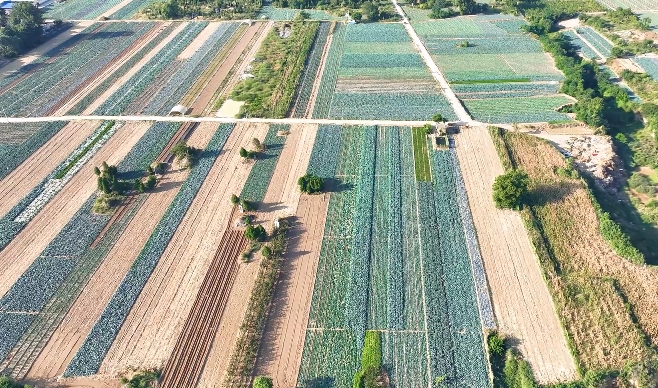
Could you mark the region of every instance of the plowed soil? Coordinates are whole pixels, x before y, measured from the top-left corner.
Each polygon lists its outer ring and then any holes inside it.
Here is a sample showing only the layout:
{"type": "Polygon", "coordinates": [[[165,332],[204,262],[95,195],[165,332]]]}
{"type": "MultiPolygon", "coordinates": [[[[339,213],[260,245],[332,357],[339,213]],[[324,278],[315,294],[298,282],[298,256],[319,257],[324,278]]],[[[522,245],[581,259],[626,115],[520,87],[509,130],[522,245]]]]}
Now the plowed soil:
{"type": "Polygon", "coordinates": [[[0,295],[4,295],[10,287],[52,240],[73,216],[84,202],[96,191],[97,185],[93,169],[104,161],[110,164],[115,164],[124,158],[134,145],[144,134],[150,125],[143,123],[126,123],[106,144],[68,183],[25,227],[0,253],[0,268],[3,268],[3,275],[0,281],[0,295]]]}
{"type": "Polygon", "coordinates": [[[505,173],[486,128],[469,128],[461,132],[456,138],[456,148],[482,255],[484,262],[495,314],[500,332],[514,339],[517,348],[529,362],[538,381],[543,384],[574,379],[576,375],[575,365],[570,353],[551,297],[542,276],[542,272],[522,220],[518,212],[496,209],[492,197],[492,185],[496,176],[505,173]]]}

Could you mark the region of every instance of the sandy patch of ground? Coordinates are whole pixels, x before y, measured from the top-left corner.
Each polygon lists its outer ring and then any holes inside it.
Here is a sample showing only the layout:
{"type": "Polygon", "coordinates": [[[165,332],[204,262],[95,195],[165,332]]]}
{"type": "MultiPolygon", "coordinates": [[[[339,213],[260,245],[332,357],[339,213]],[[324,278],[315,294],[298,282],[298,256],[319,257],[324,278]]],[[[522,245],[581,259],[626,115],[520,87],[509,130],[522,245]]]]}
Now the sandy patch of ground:
{"type": "Polygon", "coordinates": [[[162,368],[170,355],[198,292],[206,272],[216,252],[233,207],[229,200],[232,193],[240,192],[253,164],[242,163],[238,150],[249,145],[253,137],[264,138],[267,131],[267,125],[238,124],[229,138],[221,154],[215,163],[138,299],[101,366],[100,373],[114,375],[132,366],[162,368]]]}
{"type": "Polygon", "coordinates": [[[329,199],[329,195],[302,195],[297,210],[295,223],[288,237],[288,250],[282,262],[282,267],[270,310],[255,369],[255,374],[271,376],[276,387],[295,387],[300,365],[317,268],[329,199]]]}
{"type": "Polygon", "coordinates": [[[0,182],[0,216],[4,215],[20,201],[39,183],[70,155],[99,125],[101,121],[75,121],[69,123],[47,142],[0,182]]]}
{"type": "Polygon", "coordinates": [[[204,28],[184,50],[177,56],[176,60],[186,60],[192,57],[199,49],[221,25],[221,23],[215,22],[211,22],[204,28]]]}
{"type": "MultiPolygon", "coordinates": [[[[180,186],[189,174],[189,170],[174,169],[167,172],[161,179],[157,188],[149,196],[94,274],[85,288],[51,338],[28,373],[28,379],[45,379],[54,378],[62,374],[70,361],[84,341],[130,267],[147,241],[155,227],[179,190],[180,186]]],[[[205,148],[213,132],[200,129],[192,134],[188,140],[189,145],[199,148],[205,148]]]]}
{"type": "Polygon", "coordinates": [[[572,18],[574,19],[570,19],[559,22],[558,25],[564,28],[568,28],[566,29],[572,28],[576,28],[580,26],[580,20],[577,18],[572,18]]]}
{"type": "Polygon", "coordinates": [[[8,63],[0,68],[2,76],[5,77],[20,68],[35,61],[39,57],[48,51],[59,45],[80,32],[93,23],[93,21],[81,21],[75,23],[70,29],[53,38],[22,56],[8,63]]]}
{"type": "Polygon", "coordinates": [[[614,58],[610,63],[610,67],[615,73],[619,74],[624,70],[628,70],[640,73],[644,73],[644,70],[636,64],[629,58],[614,58]]]}
{"type": "Polygon", "coordinates": [[[25,227],[0,253],[0,268],[3,268],[3,276],[0,280],[0,296],[5,294],[18,278],[53,239],[79,209],[82,204],[97,190],[96,178],[92,169],[105,161],[109,164],[115,164],[124,158],[134,145],[144,134],[148,126],[137,124],[126,123],[106,144],[102,149],[91,158],[85,165],[68,183],[25,227]]]}
{"type": "Polygon", "coordinates": [[[228,98],[222,105],[218,111],[216,115],[217,117],[230,118],[234,118],[240,112],[240,108],[246,103],[243,101],[235,101],[228,98]]]}
{"type": "Polygon", "coordinates": [[[521,218],[517,212],[497,209],[493,202],[491,188],[495,177],[505,173],[488,132],[483,128],[467,128],[456,137],[456,148],[483,259],[486,271],[495,314],[500,332],[517,340],[517,348],[529,362],[538,381],[544,383],[573,380],[576,376],[576,368],[570,353],[551,297],[545,284],[539,264],[521,218]]]}
{"type": "MultiPolygon", "coordinates": [[[[159,53],[162,48],[174,39],[185,27],[188,23],[183,22],[165,38],[152,50],[148,53],[129,71],[122,77],[116,81],[114,85],[107,90],[84,110],[83,115],[87,115],[91,114],[106,100],[119,89],[136,73],[149,61],[159,53]]],[[[168,23],[161,24],[163,29],[169,24],[168,23]]]]}

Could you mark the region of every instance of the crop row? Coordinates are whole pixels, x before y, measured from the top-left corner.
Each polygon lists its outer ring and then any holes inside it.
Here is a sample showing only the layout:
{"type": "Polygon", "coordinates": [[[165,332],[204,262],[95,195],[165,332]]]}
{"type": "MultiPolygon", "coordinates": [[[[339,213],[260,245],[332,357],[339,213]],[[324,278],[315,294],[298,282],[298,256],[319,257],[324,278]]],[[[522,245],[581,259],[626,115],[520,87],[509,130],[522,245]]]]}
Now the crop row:
{"type": "Polygon", "coordinates": [[[315,80],[319,76],[318,72],[321,64],[324,48],[326,44],[331,26],[327,21],[320,23],[311,49],[304,67],[302,75],[296,91],[296,96],[292,99],[295,101],[290,117],[303,118],[307,110],[315,80]]]}
{"type": "Polygon", "coordinates": [[[143,113],[149,115],[166,115],[172,107],[179,103],[187,90],[203,72],[204,68],[211,62],[213,58],[222,48],[235,32],[240,24],[233,22],[227,22],[220,25],[191,57],[185,61],[177,72],[172,76],[161,90],[152,98],[150,103],[144,108],[143,113]]]}
{"type": "Polygon", "coordinates": [[[30,325],[36,316],[30,313],[8,313],[0,312],[0,360],[3,360],[11,350],[13,346],[20,338],[30,325]]]}
{"type": "Polygon", "coordinates": [[[337,167],[339,155],[339,149],[336,145],[340,144],[341,136],[341,127],[333,125],[320,125],[318,128],[307,170],[307,173],[319,176],[325,179],[333,178],[337,167]]]}
{"type": "Polygon", "coordinates": [[[391,382],[395,382],[397,387],[423,387],[434,386],[429,383],[429,373],[427,361],[426,333],[422,332],[411,332],[387,331],[382,334],[382,351],[383,364],[386,368],[391,382]]]}
{"type": "Polygon", "coordinates": [[[420,121],[429,119],[433,115],[439,112],[450,121],[457,118],[446,98],[440,94],[420,94],[392,93],[388,94],[366,93],[335,93],[328,118],[335,119],[382,119],[416,120],[420,121]]]}
{"type": "Polygon", "coordinates": [[[0,95],[0,103],[5,114],[16,116],[42,115],[78,86],[90,77],[99,69],[109,62],[122,50],[138,39],[145,32],[153,27],[153,23],[108,23],[104,29],[94,32],[92,37],[84,40],[71,49],[67,55],[58,57],[55,61],[46,65],[0,95]],[[103,46],[98,44],[97,38],[102,36],[104,41],[103,46]]]}
{"type": "Polygon", "coordinates": [[[571,30],[566,31],[562,33],[569,41],[578,51],[585,59],[596,60],[600,59],[599,55],[588,45],[579,37],[571,30]]]}
{"type": "Polygon", "coordinates": [[[124,19],[128,19],[135,15],[139,11],[144,8],[147,7],[156,2],[156,0],[132,0],[130,3],[124,6],[116,12],[111,15],[110,14],[110,18],[114,20],[124,19]]]}
{"type": "Polygon", "coordinates": [[[366,68],[370,67],[375,68],[384,68],[393,67],[404,68],[423,67],[425,65],[420,57],[417,53],[404,53],[400,54],[396,53],[380,53],[376,54],[368,53],[347,53],[342,56],[341,65],[342,68],[366,68]]]}
{"type": "Polygon", "coordinates": [[[345,39],[348,42],[409,42],[410,39],[403,25],[395,23],[383,23],[381,24],[353,24],[348,26],[345,39]]]}
{"type": "Polygon", "coordinates": [[[233,127],[233,124],[221,124],[201,156],[198,162],[193,168],[161,220],[157,224],[151,236],[136,259],[86,339],[66,369],[65,375],[70,376],[90,375],[96,373],[101,363],[138,297],[158,263],[168,244],[192,203],[225,143],[233,127]]]}
{"type": "Polygon", "coordinates": [[[599,52],[606,57],[610,57],[613,45],[592,28],[587,26],[588,27],[578,28],[576,31],[589,43],[599,52]]]}
{"type": "Polygon", "coordinates": [[[483,20],[478,20],[471,17],[457,17],[452,18],[422,22],[414,22],[413,27],[419,35],[424,38],[429,37],[460,38],[464,39],[471,38],[506,36],[512,33],[519,34],[518,25],[523,23],[523,19],[510,19],[505,21],[483,20]],[[502,24],[499,27],[498,23],[502,24]]]}
{"type": "Polygon", "coordinates": [[[496,81],[503,82],[555,81],[564,79],[563,74],[556,69],[552,64],[549,57],[544,53],[516,54],[471,54],[466,53],[457,55],[436,55],[432,57],[450,82],[496,81]]]}
{"type": "Polygon", "coordinates": [[[543,51],[539,42],[526,35],[519,36],[515,36],[493,37],[489,36],[481,38],[468,40],[468,47],[461,47],[464,41],[452,39],[426,38],[424,42],[430,54],[441,55],[470,54],[491,54],[524,53],[539,53],[543,51]]]}
{"type": "MultiPolygon", "coordinates": [[[[63,121],[40,123],[40,128],[35,132],[26,140],[20,144],[11,146],[3,144],[3,142],[0,138],[0,164],[3,168],[0,168],[0,179],[4,179],[8,175],[31,155],[64,127],[69,122],[63,121]]],[[[24,124],[19,123],[15,123],[11,125],[15,128],[22,128],[24,124]]]]}
{"type": "Polygon", "coordinates": [[[82,20],[84,19],[91,20],[95,19],[108,10],[120,3],[121,0],[77,0],[75,1],[67,1],[63,3],[55,2],[48,9],[44,17],[47,18],[67,20],[82,20]]]}
{"type": "Polygon", "coordinates": [[[612,10],[616,9],[620,7],[625,8],[629,8],[633,10],[654,10],[658,9],[658,1],[654,0],[596,0],[601,4],[607,7],[612,10]]]}
{"type": "Polygon", "coordinates": [[[306,340],[297,381],[296,387],[351,387],[354,374],[360,368],[360,352],[356,345],[357,341],[354,335],[349,330],[306,330],[306,340]]]}
{"type": "Polygon", "coordinates": [[[101,105],[94,113],[101,115],[114,115],[122,113],[136,97],[140,96],[143,90],[147,88],[153,81],[194,39],[207,25],[207,21],[206,22],[190,23],[171,41],[165,45],[159,53],[147,63],[101,105]]]}
{"type": "Polygon", "coordinates": [[[524,123],[543,122],[566,121],[571,119],[565,114],[556,112],[555,109],[566,104],[574,102],[566,96],[554,96],[526,98],[505,98],[474,100],[464,100],[464,105],[475,119],[489,123],[524,123]]]}
{"type": "Polygon", "coordinates": [[[263,142],[267,149],[259,156],[251,170],[239,197],[252,202],[261,202],[265,196],[266,192],[287,136],[277,136],[278,131],[285,131],[289,129],[289,125],[271,125],[263,142]]]}
{"type": "Polygon", "coordinates": [[[653,80],[658,80],[658,60],[653,58],[645,57],[636,57],[632,60],[647,73],[653,80]]]}
{"type": "Polygon", "coordinates": [[[558,82],[542,83],[514,82],[507,83],[483,83],[461,84],[453,84],[452,89],[460,99],[504,98],[537,96],[542,95],[553,95],[558,93],[560,86],[558,82]]]}
{"type": "Polygon", "coordinates": [[[318,90],[312,116],[314,118],[327,118],[329,114],[332,99],[336,84],[339,69],[345,43],[344,37],[347,29],[343,23],[338,23],[335,27],[330,48],[326,58],[320,86],[318,90]]]}
{"type": "Polygon", "coordinates": [[[400,129],[392,128],[387,132],[386,143],[387,150],[390,156],[388,162],[388,177],[389,182],[388,193],[388,209],[387,219],[389,223],[389,228],[387,242],[387,315],[386,326],[390,329],[402,329],[405,323],[404,304],[405,284],[404,279],[403,244],[402,186],[400,178],[402,174],[402,164],[400,150],[400,129]]]}

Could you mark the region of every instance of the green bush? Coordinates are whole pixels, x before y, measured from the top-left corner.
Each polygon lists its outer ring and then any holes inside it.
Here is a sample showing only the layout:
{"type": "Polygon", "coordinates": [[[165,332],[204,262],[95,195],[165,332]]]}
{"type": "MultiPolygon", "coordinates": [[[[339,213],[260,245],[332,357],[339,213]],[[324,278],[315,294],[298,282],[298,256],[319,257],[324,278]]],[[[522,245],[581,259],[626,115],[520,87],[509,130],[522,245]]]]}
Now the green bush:
{"type": "Polygon", "coordinates": [[[519,210],[521,209],[526,198],[528,191],[529,177],[525,172],[518,170],[512,170],[498,177],[497,176],[493,185],[493,198],[495,203],[498,208],[505,208],[519,210]]]}
{"type": "Polygon", "coordinates": [[[273,388],[273,383],[271,378],[263,376],[260,376],[256,377],[253,384],[253,388],[273,388]]]}
{"type": "Polygon", "coordinates": [[[505,346],[503,338],[496,332],[492,332],[488,338],[488,343],[489,351],[494,354],[500,356],[505,352],[505,346]]]}
{"type": "Polygon", "coordinates": [[[146,180],[145,185],[146,189],[149,190],[153,189],[156,185],[157,184],[157,180],[155,175],[149,175],[146,180]]]}
{"type": "Polygon", "coordinates": [[[239,203],[240,203],[240,199],[237,195],[233,194],[231,196],[231,203],[235,205],[239,203]]]}
{"type": "Polygon", "coordinates": [[[264,246],[261,251],[262,255],[266,258],[270,258],[272,254],[272,251],[270,247],[268,246],[264,246]]]}
{"type": "Polygon", "coordinates": [[[298,183],[301,193],[312,194],[322,192],[324,184],[323,178],[315,175],[310,174],[306,174],[298,179],[298,183]]]}
{"type": "Polygon", "coordinates": [[[161,374],[161,372],[157,370],[149,370],[147,371],[141,371],[135,374],[129,379],[124,377],[119,380],[126,388],[148,388],[153,387],[153,382],[157,381],[161,374]]]}
{"type": "Polygon", "coordinates": [[[245,230],[245,235],[248,240],[253,241],[260,241],[264,240],[267,235],[266,231],[265,230],[262,225],[252,226],[254,225],[247,225],[246,229],[245,230]]]}
{"type": "Polygon", "coordinates": [[[651,196],[653,196],[656,192],[656,188],[652,181],[647,177],[639,173],[633,173],[628,180],[628,184],[630,188],[635,189],[637,192],[651,196]]]}

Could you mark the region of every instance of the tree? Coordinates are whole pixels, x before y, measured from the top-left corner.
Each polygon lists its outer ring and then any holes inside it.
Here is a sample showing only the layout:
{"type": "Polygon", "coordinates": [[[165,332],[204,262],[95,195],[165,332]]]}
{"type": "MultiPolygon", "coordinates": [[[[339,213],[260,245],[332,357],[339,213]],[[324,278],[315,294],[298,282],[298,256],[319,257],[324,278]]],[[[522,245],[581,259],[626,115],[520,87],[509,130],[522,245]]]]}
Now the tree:
{"type": "Polygon", "coordinates": [[[254,380],[253,387],[254,388],[273,388],[273,383],[271,378],[263,376],[259,376],[254,380]]]}
{"type": "Polygon", "coordinates": [[[468,15],[476,13],[477,5],[474,0],[457,0],[456,2],[457,8],[458,8],[461,15],[468,15]]]}
{"type": "Polygon", "coordinates": [[[263,226],[261,225],[254,226],[252,225],[247,225],[246,229],[245,230],[245,236],[248,240],[253,241],[262,241],[266,236],[267,235],[265,230],[263,226]]]}
{"type": "Polygon", "coordinates": [[[157,180],[155,176],[156,175],[149,175],[146,180],[145,187],[149,190],[153,189],[156,185],[157,184],[157,180]]]}
{"type": "Polygon", "coordinates": [[[378,7],[375,3],[368,1],[367,1],[362,4],[361,9],[361,10],[363,17],[373,22],[379,20],[380,14],[379,8],[378,7]]]}
{"type": "Polygon", "coordinates": [[[258,138],[253,138],[252,141],[252,143],[255,149],[256,150],[260,152],[264,151],[265,150],[265,146],[263,143],[262,144],[258,138]]]}
{"type": "Polygon", "coordinates": [[[436,114],[432,116],[431,120],[438,123],[442,122],[446,122],[448,120],[441,115],[443,114],[437,113],[436,114]]]}
{"type": "Polygon", "coordinates": [[[240,198],[237,195],[233,194],[231,196],[231,203],[235,205],[239,203],[240,202],[240,198]]]}
{"type": "Polygon", "coordinates": [[[525,172],[518,170],[513,170],[497,177],[496,178],[493,187],[493,198],[497,208],[505,208],[518,210],[522,208],[523,204],[528,192],[529,178],[525,172]]]}
{"type": "Polygon", "coordinates": [[[272,251],[270,247],[266,245],[266,246],[263,247],[261,251],[262,255],[266,258],[270,258],[272,254],[272,251]]]}
{"type": "Polygon", "coordinates": [[[133,187],[137,192],[142,193],[145,191],[145,186],[141,180],[142,179],[136,178],[138,179],[135,179],[133,187]]]}
{"type": "Polygon", "coordinates": [[[323,190],[324,182],[322,178],[318,176],[310,174],[306,174],[298,179],[298,183],[301,193],[312,194],[320,192],[323,190]]]}
{"type": "Polygon", "coordinates": [[[429,124],[426,124],[422,127],[425,134],[425,135],[429,135],[433,133],[434,132],[434,128],[433,126],[429,124]]]}
{"type": "Polygon", "coordinates": [[[256,152],[249,151],[242,147],[241,149],[240,147],[239,154],[240,156],[245,159],[254,159],[256,154],[254,153],[256,152]]]}
{"type": "Polygon", "coordinates": [[[102,175],[101,174],[101,173],[100,169],[96,166],[94,168],[94,174],[98,176],[102,175]]]}

